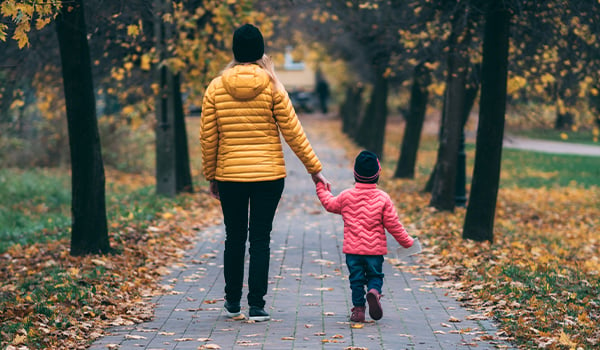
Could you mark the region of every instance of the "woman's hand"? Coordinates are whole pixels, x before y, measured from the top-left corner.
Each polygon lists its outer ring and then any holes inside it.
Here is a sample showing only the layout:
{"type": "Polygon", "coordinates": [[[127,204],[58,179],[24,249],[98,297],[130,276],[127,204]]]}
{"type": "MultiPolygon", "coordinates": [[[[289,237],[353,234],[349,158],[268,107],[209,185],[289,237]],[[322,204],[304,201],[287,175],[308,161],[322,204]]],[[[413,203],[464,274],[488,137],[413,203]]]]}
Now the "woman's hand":
{"type": "Polygon", "coordinates": [[[215,180],[211,180],[209,186],[210,193],[213,198],[220,199],[219,191],[217,182],[215,180]]]}
{"type": "Polygon", "coordinates": [[[328,191],[331,191],[331,183],[323,176],[321,172],[317,172],[319,173],[313,174],[311,175],[314,183],[316,184],[319,182],[323,183],[328,191]]]}

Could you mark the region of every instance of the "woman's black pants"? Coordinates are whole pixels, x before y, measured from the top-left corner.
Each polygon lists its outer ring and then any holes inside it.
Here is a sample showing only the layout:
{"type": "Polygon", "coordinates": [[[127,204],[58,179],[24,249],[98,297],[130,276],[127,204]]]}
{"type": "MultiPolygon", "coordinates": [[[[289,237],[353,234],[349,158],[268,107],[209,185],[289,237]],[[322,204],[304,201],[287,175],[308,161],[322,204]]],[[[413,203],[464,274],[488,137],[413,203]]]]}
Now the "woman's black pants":
{"type": "Polygon", "coordinates": [[[253,182],[218,182],[218,186],[226,233],[224,256],[225,297],[228,302],[239,302],[241,298],[244,275],[244,266],[246,246],[246,242],[249,241],[249,253],[250,257],[248,283],[249,290],[248,297],[248,305],[263,308],[265,304],[264,296],[267,292],[270,255],[270,236],[274,216],[284,188],[284,179],[271,181],[253,182]]]}

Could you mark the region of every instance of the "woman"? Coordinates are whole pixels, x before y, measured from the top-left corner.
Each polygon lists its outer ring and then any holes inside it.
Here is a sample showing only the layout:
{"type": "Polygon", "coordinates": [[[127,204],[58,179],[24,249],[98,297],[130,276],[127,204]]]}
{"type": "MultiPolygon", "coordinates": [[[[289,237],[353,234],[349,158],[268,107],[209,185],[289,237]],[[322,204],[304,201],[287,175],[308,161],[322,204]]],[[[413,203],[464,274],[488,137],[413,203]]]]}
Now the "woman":
{"type": "Polygon", "coordinates": [[[234,60],[208,86],[203,100],[200,135],[204,176],[209,182],[212,195],[220,199],[226,232],[224,257],[225,295],[225,311],[230,318],[240,315],[246,241],[250,242],[249,251],[250,256],[248,286],[249,320],[265,321],[271,318],[264,309],[267,290],[270,250],[269,246],[273,220],[284,186],[286,171],[280,133],[310,174],[315,182],[322,182],[329,188],[329,184],[321,173],[322,167],[309,142],[299,121],[285,89],[275,74],[272,61],[264,53],[264,42],[261,32],[254,25],[246,24],[235,30],[233,37],[233,48],[234,60]]]}

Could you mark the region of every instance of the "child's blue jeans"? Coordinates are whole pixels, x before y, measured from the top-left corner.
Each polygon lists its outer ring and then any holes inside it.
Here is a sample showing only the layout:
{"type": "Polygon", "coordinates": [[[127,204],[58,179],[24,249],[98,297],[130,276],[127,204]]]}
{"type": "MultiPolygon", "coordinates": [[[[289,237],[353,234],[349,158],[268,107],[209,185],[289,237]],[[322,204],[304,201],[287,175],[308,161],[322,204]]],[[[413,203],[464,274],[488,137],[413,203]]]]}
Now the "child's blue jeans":
{"type": "Polygon", "coordinates": [[[383,255],[368,255],[346,254],[346,262],[349,272],[349,278],[352,295],[352,300],[353,306],[365,306],[365,285],[367,286],[367,290],[374,289],[381,293],[383,284],[384,273],[382,271],[382,267],[384,259],[383,255]]]}

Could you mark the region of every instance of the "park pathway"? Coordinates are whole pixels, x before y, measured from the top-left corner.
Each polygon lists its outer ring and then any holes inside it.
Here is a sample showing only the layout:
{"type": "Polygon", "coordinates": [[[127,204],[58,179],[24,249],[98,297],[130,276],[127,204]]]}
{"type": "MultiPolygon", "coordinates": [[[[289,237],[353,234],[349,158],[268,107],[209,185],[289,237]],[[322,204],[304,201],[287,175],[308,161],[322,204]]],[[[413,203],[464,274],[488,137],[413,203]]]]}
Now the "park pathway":
{"type": "MultiPolygon", "coordinates": [[[[201,232],[197,245],[189,249],[183,265],[173,267],[163,282],[166,294],[154,299],[156,304],[154,321],[137,325],[123,326],[107,330],[108,335],[91,344],[91,349],[173,349],[180,350],[213,349],[370,349],[480,349],[513,348],[511,344],[495,340],[497,330],[492,321],[483,319],[473,312],[463,308],[443,290],[434,285],[433,278],[421,269],[410,269],[416,262],[411,258],[400,265],[404,268],[394,267],[388,260],[384,265],[385,279],[382,302],[384,313],[383,319],[362,324],[356,328],[349,323],[349,311],[352,305],[342,247],[343,226],[341,216],[326,213],[317,200],[313,183],[300,163],[286,146],[286,159],[288,166],[288,176],[285,189],[274,224],[271,248],[270,285],[266,307],[272,318],[270,322],[251,323],[246,320],[230,320],[222,311],[224,286],[222,260],[224,229],[222,225],[211,227],[201,232]]],[[[352,161],[345,156],[345,149],[308,135],[325,167],[325,174],[334,185],[333,194],[353,185],[352,161]]],[[[394,251],[398,245],[391,237],[388,241],[390,252],[394,251]]],[[[245,295],[242,301],[242,312],[246,314],[245,295]]]]}
{"type": "Polygon", "coordinates": [[[565,142],[533,139],[507,135],[504,139],[503,147],[506,148],[518,149],[546,153],[563,154],[589,156],[595,156],[600,157],[600,146],[565,142]]]}

